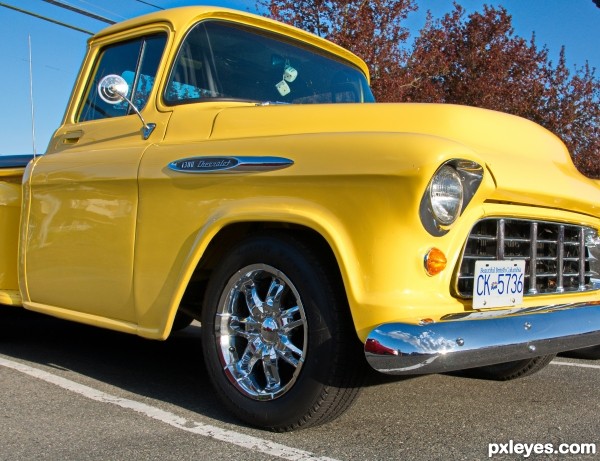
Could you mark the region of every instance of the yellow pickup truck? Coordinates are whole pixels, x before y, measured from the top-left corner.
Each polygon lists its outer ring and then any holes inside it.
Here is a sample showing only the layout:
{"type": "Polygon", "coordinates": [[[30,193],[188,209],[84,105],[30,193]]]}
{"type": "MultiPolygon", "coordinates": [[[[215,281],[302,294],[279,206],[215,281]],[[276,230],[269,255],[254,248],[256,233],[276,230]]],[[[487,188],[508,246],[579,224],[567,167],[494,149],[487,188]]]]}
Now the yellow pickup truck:
{"type": "Polygon", "coordinates": [[[242,421],[278,432],[321,424],[341,414],[356,397],[368,364],[384,374],[425,374],[467,369],[493,379],[511,379],[539,371],[558,352],[600,345],[600,284],[597,256],[600,252],[600,184],[577,173],[561,140],[535,123],[503,113],[452,105],[374,103],[366,64],[350,52],[306,32],[257,16],[222,8],[186,7],[150,14],[112,26],[92,37],[63,120],[42,157],[3,157],[0,166],[0,303],[158,340],[198,319],[203,336],[197,359],[203,357],[218,396],[242,421]]]}

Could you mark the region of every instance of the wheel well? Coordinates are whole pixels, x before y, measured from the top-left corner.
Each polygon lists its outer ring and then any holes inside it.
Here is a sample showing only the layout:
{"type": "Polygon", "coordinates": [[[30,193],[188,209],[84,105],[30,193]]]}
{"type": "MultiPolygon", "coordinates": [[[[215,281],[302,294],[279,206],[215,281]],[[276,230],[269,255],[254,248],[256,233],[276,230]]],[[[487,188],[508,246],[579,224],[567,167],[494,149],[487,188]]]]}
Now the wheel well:
{"type": "Polygon", "coordinates": [[[330,246],[323,236],[312,229],[302,226],[293,224],[273,222],[258,222],[256,223],[236,223],[223,228],[211,241],[198,264],[187,286],[179,307],[178,315],[186,315],[199,320],[201,316],[203,298],[207,283],[213,270],[228,251],[238,242],[250,236],[267,235],[278,235],[292,237],[311,249],[322,258],[323,264],[327,265],[328,273],[332,275],[333,280],[340,290],[344,289],[341,273],[334,254],[330,246]]]}

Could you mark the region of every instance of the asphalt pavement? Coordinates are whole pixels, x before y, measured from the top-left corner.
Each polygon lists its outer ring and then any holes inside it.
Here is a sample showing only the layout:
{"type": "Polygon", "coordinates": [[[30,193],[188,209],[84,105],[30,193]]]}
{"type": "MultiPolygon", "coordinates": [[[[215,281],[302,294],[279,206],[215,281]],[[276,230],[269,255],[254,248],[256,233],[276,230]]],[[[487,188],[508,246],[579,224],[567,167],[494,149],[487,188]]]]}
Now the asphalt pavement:
{"type": "Polygon", "coordinates": [[[199,325],[194,324],[162,343],[51,318],[14,308],[0,307],[0,460],[203,460],[316,460],[432,460],[537,459],[600,460],[600,360],[582,360],[562,355],[535,376],[509,382],[495,382],[454,375],[435,375],[393,379],[371,372],[356,404],[340,418],[326,426],[278,435],[243,425],[223,409],[213,393],[203,364],[199,325]],[[582,454],[582,444],[593,444],[597,454],[582,454]],[[576,454],[553,453],[560,448],[580,452],[576,454]]]}

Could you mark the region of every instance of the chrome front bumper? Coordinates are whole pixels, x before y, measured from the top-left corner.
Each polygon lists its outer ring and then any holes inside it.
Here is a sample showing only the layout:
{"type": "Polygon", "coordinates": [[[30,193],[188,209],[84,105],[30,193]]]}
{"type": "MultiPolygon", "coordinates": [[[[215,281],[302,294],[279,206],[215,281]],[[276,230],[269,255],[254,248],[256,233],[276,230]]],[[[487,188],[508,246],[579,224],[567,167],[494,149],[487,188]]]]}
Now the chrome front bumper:
{"type": "Polygon", "coordinates": [[[380,325],[369,334],[365,344],[365,354],[368,362],[376,370],[386,374],[401,375],[439,373],[536,357],[600,344],[600,302],[570,304],[532,308],[518,308],[499,311],[467,312],[446,316],[443,321],[419,325],[396,323],[380,325]]]}

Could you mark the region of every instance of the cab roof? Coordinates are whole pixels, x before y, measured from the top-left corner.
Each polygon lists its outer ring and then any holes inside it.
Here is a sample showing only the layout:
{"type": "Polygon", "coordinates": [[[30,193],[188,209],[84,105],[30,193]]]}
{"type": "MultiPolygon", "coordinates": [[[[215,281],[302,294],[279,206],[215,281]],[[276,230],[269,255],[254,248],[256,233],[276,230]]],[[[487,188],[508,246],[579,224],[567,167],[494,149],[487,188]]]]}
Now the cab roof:
{"type": "Polygon", "coordinates": [[[295,27],[264,17],[249,13],[227,8],[210,6],[188,6],[169,9],[151,13],[127,20],[107,27],[90,38],[89,43],[114,34],[123,33],[144,26],[161,23],[167,25],[175,34],[179,35],[177,41],[181,40],[189,28],[201,20],[212,19],[227,20],[287,36],[304,43],[320,48],[336,55],[350,62],[360,69],[369,80],[369,70],[364,61],[349,51],[329,41],[295,27]]]}

